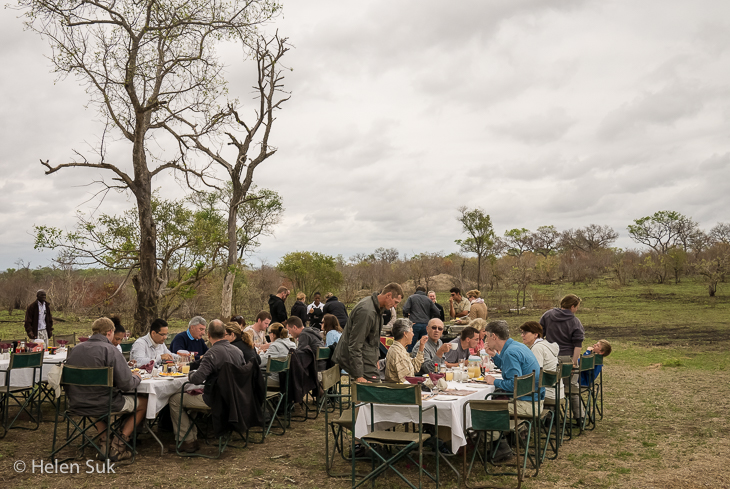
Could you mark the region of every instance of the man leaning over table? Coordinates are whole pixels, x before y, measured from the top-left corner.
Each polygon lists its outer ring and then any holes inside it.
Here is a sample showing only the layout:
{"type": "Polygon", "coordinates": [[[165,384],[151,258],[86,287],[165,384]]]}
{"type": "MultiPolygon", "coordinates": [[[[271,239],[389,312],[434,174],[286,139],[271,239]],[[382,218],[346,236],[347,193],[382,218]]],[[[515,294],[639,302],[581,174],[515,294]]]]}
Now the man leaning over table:
{"type": "Polygon", "coordinates": [[[476,348],[479,338],[479,334],[478,330],[470,326],[466,326],[462,331],[459,337],[451,341],[448,345],[456,345],[456,349],[449,349],[443,356],[447,367],[454,367],[458,366],[461,360],[468,360],[470,353],[470,349],[476,348]]]}
{"type": "MultiPolygon", "coordinates": [[[[488,323],[486,327],[485,347],[488,354],[493,357],[494,365],[502,371],[502,379],[497,379],[490,375],[485,376],[486,382],[505,392],[514,392],[514,377],[535,373],[535,386],[539,392],[533,395],[533,399],[528,395],[518,398],[516,405],[518,416],[532,416],[533,400],[538,401],[538,414],[542,411],[545,389],[539,388],[540,376],[540,366],[535,356],[527,346],[510,338],[509,327],[505,320],[496,320],[488,323]]],[[[511,448],[501,443],[495,458],[496,462],[511,456],[511,448]]],[[[509,406],[510,414],[513,414],[513,406],[511,402],[509,406]]],[[[499,436],[498,432],[492,432],[495,438],[499,436]]]]}
{"type": "Polygon", "coordinates": [[[195,316],[189,321],[189,325],[187,330],[177,334],[173,340],[170,347],[170,351],[176,354],[181,350],[189,352],[197,352],[198,356],[202,356],[208,349],[203,336],[205,332],[207,324],[206,320],[200,316],[195,316]]]}
{"type": "Polygon", "coordinates": [[[165,320],[158,318],[153,321],[150,327],[150,332],[146,335],[136,340],[133,345],[130,354],[130,361],[135,360],[138,366],[146,365],[152,360],[156,366],[164,361],[178,359],[177,355],[173,355],[168,349],[165,344],[168,334],[168,325],[165,320]]]}
{"type": "MultiPolygon", "coordinates": [[[[114,390],[112,404],[112,412],[132,413],[134,409],[134,395],[123,395],[122,391],[132,391],[139,385],[141,378],[139,374],[131,372],[122,354],[110,343],[114,336],[115,326],[110,319],[103,317],[96,320],[92,325],[92,335],[88,341],[80,343],[70,350],[66,364],[77,367],[113,367],[113,380],[114,390]]],[[[108,406],[108,389],[103,387],[83,387],[68,385],[67,392],[69,405],[72,410],[80,414],[87,415],[104,414],[108,406]]],[[[115,437],[111,442],[108,457],[111,461],[119,461],[131,458],[132,454],[123,441],[115,437]]],[[[137,396],[137,409],[135,413],[137,427],[143,422],[147,406],[147,396],[137,396]]],[[[134,417],[130,416],[124,421],[121,431],[124,441],[129,442],[134,428],[134,417]]],[[[98,421],[95,426],[100,435],[99,445],[104,449],[106,445],[106,422],[98,421]]]]}
{"type": "MultiPolygon", "coordinates": [[[[202,395],[183,394],[182,407],[188,408],[207,409],[213,405],[213,388],[217,380],[219,372],[225,363],[232,363],[238,365],[242,365],[246,362],[240,349],[232,345],[224,338],[226,333],[224,325],[219,321],[213,320],[208,327],[208,336],[212,346],[201,359],[199,368],[190,374],[189,379],[192,384],[205,384],[202,395]]],[[[181,396],[173,395],[169,401],[171,417],[176,440],[179,440],[180,436],[187,434],[179,449],[184,452],[191,453],[195,452],[199,447],[197,443],[197,429],[194,424],[189,434],[187,432],[190,427],[190,419],[186,411],[180,406],[181,396]]],[[[175,450],[174,444],[169,450],[175,450]]]]}
{"type": "Polygon", "coordinates": [[[389,309],[398,305],[402,299],[403,291],[400,285],[396,283],[389,283],[380,292],[364,298],[353,308],[333,356],[333,361],[338,364],[357,382],[380,382],[380,372],[378,368],[378,362],[380,355],[380,336],[383,323],[383,313],[385,309],[389,309]]]}
{"type": "MultiPolygon", "coordinates": [[[[433,318],[428,322],[427,329],[427,335],[428,339],[425,345],[423,353],[424,358],[419,373],[422,375],[435,372],[435,364],[444,364],[443,355],[452,349],[449,343],[444,344],[441,339],[444,329],[444,324],[439,318],[433,318]]],[[[415,357],[418,352],[412,351],[410,356],[415,357]]]]}

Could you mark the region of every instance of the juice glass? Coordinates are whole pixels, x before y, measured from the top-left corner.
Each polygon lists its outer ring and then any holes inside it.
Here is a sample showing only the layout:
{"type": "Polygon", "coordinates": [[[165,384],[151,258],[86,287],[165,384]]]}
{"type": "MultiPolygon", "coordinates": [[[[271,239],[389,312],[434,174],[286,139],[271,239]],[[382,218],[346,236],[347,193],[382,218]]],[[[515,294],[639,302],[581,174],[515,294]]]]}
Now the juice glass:
{"type": "Polygon", "coordinates": [[[454,377],[454,372],[450,370],[447,370],[445,374],[445,379],[448,383],[448,381],[453,381],[454,377]]]}
{"type": "Polygon", "coordinates": [[[182,373],[184,374],[188,374],[190,370],[190,365],[188,364],[184,364],[182,367],[182,373]]]}

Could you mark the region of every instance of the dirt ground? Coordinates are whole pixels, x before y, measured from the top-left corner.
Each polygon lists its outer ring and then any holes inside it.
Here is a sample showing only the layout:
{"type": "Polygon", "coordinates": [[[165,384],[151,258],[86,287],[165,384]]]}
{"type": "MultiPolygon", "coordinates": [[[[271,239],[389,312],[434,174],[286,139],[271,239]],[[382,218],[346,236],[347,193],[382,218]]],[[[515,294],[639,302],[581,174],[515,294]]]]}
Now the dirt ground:
{"type": "MultiPolygon", "coordinates": [[[[730,487],[726,465],[730,457],[730,423],[727,417],[730,387],[723,373],[719,373],[653,366],[639,370],[607,362],[605,383],[605,416],[594,431],[587,432],[564,445],[557,460],[547,462],[536,479],[528,479],[523,486],[528,488],[607,487],[634,488],[717,488],[730,487]]],[[[114,466],[115,473],[88,474],[84,459],[80,461],[80,475],[32,473],[31,465],[49,457],[53,430],[53,411],[46,410],[45,421],[38,432],[13,430],[0,442],[0,484],[4,487],[37,487],[60,488],[101,487],[154,487],[341,488],[349,486],[349,480],[328,478],[324,469],[324,418],[293,424],[284,436],[270,436],[264,444],[254,444],[244,449],[229,448],[220,459],[181,458],[170,452],[160,456],[159,447],[148,435],[143,435],[139,458],[132,466],[114,466]],[[22,460],[26,466],[25,472],[15,471],[14,464],[22,460]]],[[[378,479],[377,487],[406,487],[393,473],[378,479]]],[[[457,488],[455,476],[442,465],[442,488],[457,488]]],[[[173,440],[170,433],[160,433],[165,445],[173,440]]],[[[404,471],[413,476],[413,467],[404,471]]],[[[513,484],[514,480],[502,480],[506,484],[513,484]]]]}

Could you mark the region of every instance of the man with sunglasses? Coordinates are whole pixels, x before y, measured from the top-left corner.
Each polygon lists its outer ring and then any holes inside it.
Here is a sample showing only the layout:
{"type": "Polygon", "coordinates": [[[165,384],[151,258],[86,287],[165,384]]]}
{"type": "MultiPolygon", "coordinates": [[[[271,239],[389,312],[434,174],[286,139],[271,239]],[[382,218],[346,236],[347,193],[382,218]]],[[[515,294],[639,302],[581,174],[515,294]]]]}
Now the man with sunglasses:
{"type": "Polygon", "coordinates": [[[130,354],[130,361],[135,360],[138,366],[145,365],[152,361],[156,366],[165,361],[178,359],[178,356],[171,353],[165,345],[165,341],[168,336],[168,325],[166,321],[160,318],[156,318],[152,323],[148,334],[136,340],[133,345],[130,354]]]}
{"type": "MultiPolygon", "coordinates": [[[[444,324],[439,318],[433,318],[428,322],[426,331],[427,331],[428,340],[425,345],[423,353],[424,359],[419,374],[422,375],[435,372],[435,363],[440,365],[444,362],[443,355],[450,350],[450,344],[444,344],[441,339],[444,329],[444,324]]],[[[410,356],[415,357],[418,352],[414,350],[410,356]]]]}

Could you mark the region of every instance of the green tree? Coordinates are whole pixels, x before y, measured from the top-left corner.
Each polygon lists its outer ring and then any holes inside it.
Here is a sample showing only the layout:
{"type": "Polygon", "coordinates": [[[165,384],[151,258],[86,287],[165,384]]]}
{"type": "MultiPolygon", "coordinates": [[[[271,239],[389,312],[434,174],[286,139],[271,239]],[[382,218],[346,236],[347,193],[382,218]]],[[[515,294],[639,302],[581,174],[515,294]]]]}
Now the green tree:
{"type": "Polygon", "coordinates": [[[467,253],[473,253],[477,255],[477,288],[481,291],[481,283],[482,260],[489,255],[494,245],[496,236],[494,232],[490,217],[480,208],[469,210],[466,206],[462,206],[458,210],[460,214],[457,219],[462,225],[463,231],[469,235],[466,239],[455,240],[455,243],[460,246],[461,251],[467,253]]]}
{"type": "Polygon", "coordinates": [[[659,211],[655,214],[634,220],[634,224],[628,226],[628,230],[631,237],[635,242],[648,246],[658,253],[666,255],[671,248],[676,245],[681,245],[686,252],[692,237],[697,231],[697,225],[692,219],[674,211],[659,211]]]}
{"type": "Polygon", "coordinates": [[[210,117],[218,111],[218,97],[225,93],[224,65],[216,56],[215,45],[226,40],[249,45],[257,26],[277,15],[280,6],[273,0],[248,0],[244,2],[228,2],[220,0],[172,0],[165,2],[154,0],[101,0],[63,2],[58,0],[18,0],[18,7],[25,11],[26,25],[48,41],[52,49],[51,62],[61,77],[72,75],[86,86],[91,105],[97,108],[106,124],[98,145],[90,156],[78,152],[68,161],[53,166],[48,160],[42,163],[50,174],[65,168],[84,167],[111,172],[112,182],[101,182],[109,189],[131,192],[136,200],[138,243],[130,245],[136,252],[135,282],[137,286],[136,329],[145,331],[159,312],[157,231],[152,202],[153,177],[169,170],[180,172],[187,178],[193,174],[203,177],[187,155],[186,146],[178,143],[166,144],[163,134],[173,133],[176,127],[196,126],[212,132],[217,131],[219,120],[210,117]],[[110,140],[127,146],[128,157],[116,162],[106,158],[110,140]]]}
{"type": "MultiPolygon", "coordinates": [[[[223,264],[225,241],[225,221],[221,213],[209,208],[201,207],[191,209],[179,200],[164,200],[153,196],[151,209],[157,228],[155,248],[157,252],[154,300],[160,305],[159,312],[161,317],[168,318],[180,307],[185,299],[194,295],[205,277],[223,264]]],[[[119,293],[130,279],[138,294],[140,289],[139,275],[133,273],[141,267],[140,254],[140,230],[137,209],[131,209],[118,216],[103,214],[96,218],[87,216],[79,211],[75,230],[66,232],[54,227],[42,225],[34,227],[36,237],[35,248],[59,249],[60,253],[57,261],[63,265],[86,266],[100,266],[107,269],[127,271],[126,277],[113,293],[104,300],[109,300],[119,293]]],[[[136,322],[132,330],[135,336],[145,335],[147,330],[136,322]]]]}
{"type": "Polygon", "coordinates": [[[287,278],[291,280],[296,290],[302,291],[310,298],[314,292],[338,288],[343,281],[343,275],[337,268],[337,262],[334,257],[316,252],[292,252],[284,256],[277,265],[277,269],[287,278]]]}
{"type": "Polygon", "coordinates": [[[508,248],[508,254],[515,256],[520,256],[524,253],[533,249],[533,235],[527,228],[514,228],[516,229],[509,230],[504,233],[504,238],[508,248]]]}

